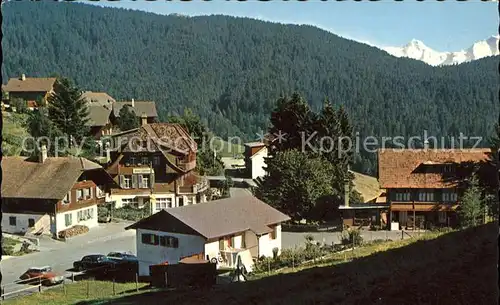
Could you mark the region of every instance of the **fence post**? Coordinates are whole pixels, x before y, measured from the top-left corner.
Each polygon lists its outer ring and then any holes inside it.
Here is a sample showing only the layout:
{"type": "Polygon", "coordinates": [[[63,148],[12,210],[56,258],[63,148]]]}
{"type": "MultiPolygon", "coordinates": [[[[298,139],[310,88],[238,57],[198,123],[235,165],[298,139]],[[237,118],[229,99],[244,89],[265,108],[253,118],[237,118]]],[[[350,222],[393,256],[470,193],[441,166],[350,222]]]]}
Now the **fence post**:
{"type": "Polygon", "coordinates": [[[64,279],[62,283],[64,295],[66,296],[66,292],[65,279],[64,279]]]}
{"type": "Polygon", "coordinates": [[[72,272],[71,276],[72,278],[72,282],[75,282],[74,273],[72,272]]]}
{"type": "Polygon", "coordinates": [[[136,291],[138,292],[139,291],[138,284],[138,272],[137,274],[136,272],[135,277],[136,291]]]}
{"type": "Polygon", "coordinates": [[[269,259],[267,260],[268,264],[268,273],[269,275],[271,271],[270,270],[270,260],[269,259]]]}
{"type": "Polygon", "coordinates": [[[116,294],[115,285],[115,278],[113,277],[112,285],[114,286],[112,286],[113,290],[113,296],[117,295],[116,294]]]}
{"type": "Polygon", "coordinates": [[[88,279],[86,282],[86,292],[87,300],[89,297],[89,285],[90,281],[88,279]]]}
{"type": "Polygon", "coordinates": [[[43,292],[42,291],[42,281],[40,276],[39,278],[39,293],[43,292]]]}
{"type": "Polygon", "coordinates": [[[404,239],[404,230],[401,231],[401,237],[403,241],[404,239]]]}
{"type": "Polygon", "coordinates": [[[1,299],[4,300],[5,299],[4,292],[4,286],[1,286],[0,291],[1,295],[1,299]]]}

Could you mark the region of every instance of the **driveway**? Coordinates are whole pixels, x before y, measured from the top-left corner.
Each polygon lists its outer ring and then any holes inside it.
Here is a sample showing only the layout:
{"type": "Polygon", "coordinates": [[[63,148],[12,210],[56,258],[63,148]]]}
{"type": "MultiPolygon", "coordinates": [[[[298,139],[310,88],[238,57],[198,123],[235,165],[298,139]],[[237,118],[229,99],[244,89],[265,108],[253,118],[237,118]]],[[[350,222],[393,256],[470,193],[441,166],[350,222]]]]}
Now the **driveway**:
{"type": "Polygon", "coordinates": [[[130,222],[126,223],[120,223],[100,224],[99,227],[93,228],[85,235],[77,236],[65,242],[56,241],[46,237],[40,238],[40,252],[37,252],[17,257],[12,257],[7,260],[1,260],[0,267],[2,274],[2,286],[8,285],[5,289],[6,293],[19,289],[23,285],[15,284],[16,285],[8,284],[17,280],[21,274],[30,267],[41,266],[51,266],[55,272],[65,273],[67,269],[71,268],[74,261],[79,260],[84,256],[90,254],[106,254],[112,251],[130,251],[135,254],[136,250],[135,230],[123,230],[130,222]]]}
{"type": "Polygon", "coordinates": [[[246,188],[242,188],[232,187],[234,188],[230,188],[230,196],[233,197],[240,197],[249,196],[253,196],[253,194],[246,188]]]}

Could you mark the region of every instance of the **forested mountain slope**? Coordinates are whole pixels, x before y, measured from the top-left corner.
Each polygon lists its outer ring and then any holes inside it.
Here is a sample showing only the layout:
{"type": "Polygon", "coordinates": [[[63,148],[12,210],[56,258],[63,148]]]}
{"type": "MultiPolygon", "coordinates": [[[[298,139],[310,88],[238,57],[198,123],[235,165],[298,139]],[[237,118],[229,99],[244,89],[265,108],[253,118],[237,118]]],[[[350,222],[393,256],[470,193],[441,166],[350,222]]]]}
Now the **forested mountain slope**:
{"type": "MultiPolygon", "coordinates": [[[[222,136],[243,135],[249,140],[255,138],[255,133],[266,128],[271,110],[280,94],[299,90],[317,111],[326,96],[335,103],[346,106],[361,136],[423,136],[424,128],[431,135],[457,135],[461,132],[468,136],[488,136],[498,115],[498,57],[489,58],[462,65],[438,68],[411,59],[395,58],[376,48],[345,39],[311,26],[285,25],[249,19],[220,16],[192,17],[164,16],[141,12],[71,3],[39,2],[10,2],[3,5],[3,78],[16,77],[23,73],[32,76],[62,75],[72,78],[84,89],[97,91],[104,90],[117,99],[155,100],[162,119],[189,106],[202,116],[214,132],[222,136]]],[[[366,172],[375,167],[373,160],[365,162],[361,169],[366,172]]]]}

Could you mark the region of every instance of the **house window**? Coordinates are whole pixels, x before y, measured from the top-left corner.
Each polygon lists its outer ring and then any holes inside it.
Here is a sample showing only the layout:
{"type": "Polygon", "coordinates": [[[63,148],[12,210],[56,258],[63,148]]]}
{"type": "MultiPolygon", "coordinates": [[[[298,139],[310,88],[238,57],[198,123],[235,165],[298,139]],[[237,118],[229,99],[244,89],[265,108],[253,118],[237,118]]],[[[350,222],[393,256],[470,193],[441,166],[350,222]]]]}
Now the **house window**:
{"type": "Polygon", "coordinates": [[[157,235],[148,233],[143,233],[141,236],[142,242],[143,244],[154,245],[158,245],[159,243],[159,239],[157,235]]]}
{"type": "Polygon", "coordinates": [[[193,198],[191,197],[187,197],[187,201],[186,204],[189,205],[193,204],[193,198]]]}
{"type": "Polygon", "coordinates": [[[80,201],[84,199],[84,196],[83,189],[78,189],[77,191],[76,189],[77,197],[77,201],[80,201]]]}
{"type": "Polygon", "coordinates": [[[395,197],[396,201],[410,201],[410,192],[406,191],[397,191],[395,197]]]}
{"type": "Polygon", "coordinates": [[[67,213],[66,215],[65,213],[65,226],[67,227],[72,225],[72,215],[71,213],[67,213]]]}
{"type": "Polygon", "coordinates": [[[434,192],[430,191],[423,191],[419,193],[419,201],[424,202],[430,202],[434,201],[434,192]]]}
{"type": "Polygon", "coordinates": [[[458,199],[457,193],[454,191],[444,190],[442,194],[442,201],[445,202],[456,202],[458,199]]]}
{"type": "Polygon", "coordinates": [[[142,157],[142,164],[145,165],[149,164],[149,158],[147,157],[142,157]]]}
{"type": "Polygon", "coordinates": [[[122,200],[122,204],[124,205],[133,206],[138,206],[138,199],[136,198],[123,198],[122,200]]]}
{"type": "Polygon", "coordinates": [[[160,236],[160,245],[166,247],[174,248],[178,248],[178,238],[170,236],[160,236]]]}
{"type": "Polygon", "coordinates": [[[156,166],[160,165],[160,157],[158,156],[153,156],[153,165],[156,166]]]}
{"type": "Polygon", "coordinates": [[[11,217],[13,216],[9,217],[9,225],[12,226],[16,226],[16,217],[11,217]]]}
{"type": "Polygon", "coordinates": [[[220,239],[219,242],[219,250],[225,250],[226,246],[225,248],[225,241],[224,239],[220,239]]]}
{"type": "Polygon", "coordinates": [[[35,226],[35,220],[33,218],[29,218],[28,221],[28,227],[32,228],[33,227],[35,226]]]}
{"type": "Polygon", "coordinates": [[[149,175],[139,175],[139,188],[149,188],[150,186],[149,180],[149,175]]]}
{"type": "Polygon", "coordinates": [[[131,165],[135,165],[136,163],[136,158],[134,156],[130,156],[129,158],[129,162],[131,165]]]}
{"type": "Polygon", "coordinates": [[[122,188],[128,189],[131,188],[131,176],[127,175],[124,175],[122,179],[122,188]]]}
{"type": "Polygon", "coordinates": [[[446,212],[439,211],[438,214],[438,219],[439,223],[444,224],[442,223],[446,223],[446,212]]]}
{"type": "Polygon", "coordinates": [[[101,198],[105,197],[105,194],[104,189],[105,189],[103,185],[100,185],[96,186],[96,196],[97,198],[101,198]]]}
{"type": "Polygon", "coordinates": [[[163,209],[171,208],[172,206],[172,199],[170,198],[157,198],[156,201],[156,210],[159,211],[163,209]]]}
{"type": "Polygon", "coordinates": [[[179,197],[179,207],[184,205],[184,198],[183,197],[179,197]]]}
{"type": "Polygon", "coordinates": [[[83,189],[83,199],[86,200],[91,199],[92,197],[92,189],[90,188],[87,188],[83,189]]]}
{"type": "Polygon", "coordinates": [[[449,173],[453,172],[453,165],[449,164],[448,164],[444,166],[444,171],[445,173],[449,173]]]}
{"type": "Polygon", "coordinates": [[[70,193],[69,191],[63,199],[62,203],[65,204],[69,204],[70,202],[70,193]]]}

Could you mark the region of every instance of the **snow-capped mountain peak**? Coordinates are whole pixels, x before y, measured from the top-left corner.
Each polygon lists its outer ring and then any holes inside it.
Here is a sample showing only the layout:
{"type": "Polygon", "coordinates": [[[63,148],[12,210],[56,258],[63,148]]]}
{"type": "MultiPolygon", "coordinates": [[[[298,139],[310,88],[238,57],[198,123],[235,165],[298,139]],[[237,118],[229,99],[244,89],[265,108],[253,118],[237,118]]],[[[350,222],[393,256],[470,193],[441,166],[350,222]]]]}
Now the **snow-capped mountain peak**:
{"type": "Polygon", "coordinates": [[[436,51],[431,48],[426,46],[421,40],[413,39],[408,43],[401,47],[386,47],[381,49],[396,57],[405,57],[420,60],[432,66],[449,65],[458,64],[475,60],[486,57],[499,55],[498,45],[500,37],[500,35],[493,35],[487,39],[476,42],[470,47],[468,49],[455,52],[442,52],[436,51]]]}

